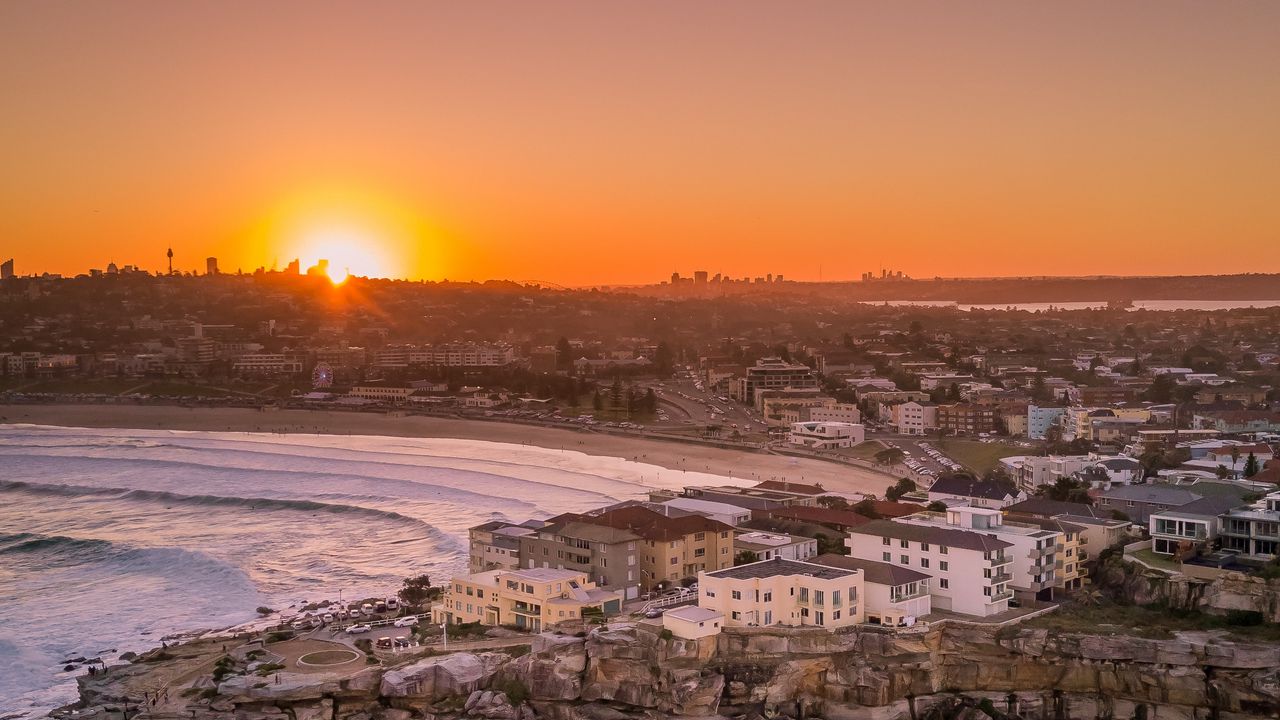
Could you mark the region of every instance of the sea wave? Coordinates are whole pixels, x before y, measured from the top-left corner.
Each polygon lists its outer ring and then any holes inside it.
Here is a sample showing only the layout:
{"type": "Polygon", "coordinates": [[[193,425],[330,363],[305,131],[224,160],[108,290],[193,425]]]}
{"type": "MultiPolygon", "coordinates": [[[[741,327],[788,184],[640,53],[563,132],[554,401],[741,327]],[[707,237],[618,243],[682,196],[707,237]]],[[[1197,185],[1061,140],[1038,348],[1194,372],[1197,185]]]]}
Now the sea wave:
{"type": "Polygon", "coordinates": [[[73,497],[108,497],[127,500],[224,507],[305,512],[314,513],[321,512],[337,514],[365,516],[410,524],[423,528],[432,539],[447,542],[454,538],[425,521],[396,512],[357,505],[317,502],[312,500],[208,495],[189,495],[165,491],[112,487],[91,487],[75,485],[35,483],[23,481],[0,481],[0,492],[16,492],[73,497]]]}

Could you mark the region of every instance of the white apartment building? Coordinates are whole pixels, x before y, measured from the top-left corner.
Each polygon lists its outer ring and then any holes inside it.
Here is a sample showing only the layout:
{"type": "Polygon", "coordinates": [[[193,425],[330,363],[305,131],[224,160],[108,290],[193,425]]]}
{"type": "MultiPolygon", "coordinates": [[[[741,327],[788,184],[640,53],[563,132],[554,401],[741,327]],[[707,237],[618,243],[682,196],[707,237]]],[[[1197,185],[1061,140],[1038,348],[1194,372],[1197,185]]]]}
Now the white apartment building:
{"type": "Polygon", "coordinates": [[[848,403],[835,403],[831,405],[810,408],[808,413],[810,421],[824,422],[861,423],[861,412],[856,404],[848,403]]]}
{"type": "Polygon", "coordinates": [[[811,368],[805,365],[785,362],[778,358],[765,358],[757,361],[755,365],[746,369],[745,376],[738,379],[737,383],[731,385],[735,399],[748,404],[754,404],[757,391],[775,389],[798,389],[818,387],[817,379],[811,368]]]}
{"type": "Polygon", "coordinates": [[[754,554],[758,560],[769,560],[777,558],[788,560],[807,560],[817,555],[817,540],[811,538],[759,531],[736,534],[734,541],[734,554],[746,551],[754,554]]]}
{"type": "Polygon", "coordinates": [[[932,608],[983,617],[1005,612],[1014,593],[1007,585],[1012,578],[1009,570],[1014,560],[1011,543],[988,534],[930,524],[906,523],[887,520],[875,520],[852,529],[846,543],[853,558],[889,563],[930,575],[929,590],[932,608]]]}
{"type": "Polygon", "coordinates": [[[896,421],[898,432],[903,434],[918,435],[924,435],[930,430],[937,428],[937,407],[930,402],[910,401],[896,405],[896,421]]]}
{"type": "Polygon", "coordinates": [[[725,626],[761,626],[780,625],[837,628],[861,623],[864,619],[861,601],[863,590],[863,574],[859,571],[777,558],[699,574],[699,607],[722,613],[725,626]]]}
{"type": "Polygon", "coordinates": [[[897,518],[895,522],[934,528],[963,531],[999,539],[1009,544],[1008,551],[1014,560],[1009,566],[1009,585],[1020,599],[1053,600],[1053,588],[1057,585],[1056,565],[1064,548],[1064,536],[1061,531],[1042,527],[1037,524],[1007,521],[999,508],[951,507],[945,513],[923,512],[897,518]]]}
{"type": "Polygon", "coordinates": [[[498,367],[510,364],[518,360],[514,348],[503,344],[461,343],[452,343],[440,345],[411,346],[396,346],[384,348],[374,352],[373,362],[376,366],[384,368],[406,367],[410,365],[419,365],[457,367],[498,367]]]}
{"type": "Polygon", "coordinates": [[[920,390],[929,391],[940,388],[948,388],[953,384],[959,386],[975,382],[976,378],[970,374],[926,374],[920,376],[920,390]]]}
{"type": "Polygon", "coordinates": [[[845,448],[862,443],[865,439],[865,427],[859,424],[840,422],[796,422],[791,424],[788,440],[789,444],[815,449],[845,448]]]}

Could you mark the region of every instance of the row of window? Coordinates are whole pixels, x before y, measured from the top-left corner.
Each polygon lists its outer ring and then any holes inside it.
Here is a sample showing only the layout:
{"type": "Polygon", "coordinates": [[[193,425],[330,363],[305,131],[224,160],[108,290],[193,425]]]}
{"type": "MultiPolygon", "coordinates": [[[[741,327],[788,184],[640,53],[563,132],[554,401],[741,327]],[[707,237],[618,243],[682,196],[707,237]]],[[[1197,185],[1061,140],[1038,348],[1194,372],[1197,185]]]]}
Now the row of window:
{"type": "MultiPolygon", "coordinates": [[[[901,539],[898,546],[904,549],[910,549],[911,544],[909,540],[901,539]]],[[[926,542],[919,543],[921,551],[927,552],[931,550],[931,544],[926,542]]],[[[949,554],[949,548],[945,545],[937,545],[939,554],[949,554]]],[[[888,537],[882,537],[882,545],[887,546],[892,545],[892,539],[888,537]]]]}

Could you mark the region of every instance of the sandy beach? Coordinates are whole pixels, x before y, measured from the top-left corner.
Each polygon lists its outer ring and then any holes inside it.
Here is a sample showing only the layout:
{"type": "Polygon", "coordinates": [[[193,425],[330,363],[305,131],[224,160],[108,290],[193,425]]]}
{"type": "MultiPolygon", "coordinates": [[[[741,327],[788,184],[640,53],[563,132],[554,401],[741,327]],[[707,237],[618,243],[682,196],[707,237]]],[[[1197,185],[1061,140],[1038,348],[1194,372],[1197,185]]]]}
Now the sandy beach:
{"type": "Polygon", "coordinates": [[[571,449],[593,455],[627,458],[669,468],[756,479],[782,479],[796,482],[819,483],[831,491],[883,494],[894,478],[877,472],[822,461],[652,439],[615,436],[574,430],[489,421],[312,410],[262,411],[238,408],[191,408],[172,406],[125,406],[57,404],[51,405],[0,405],[0,423],[23,423],[72,427],[323,434],[466,439],[531,445],[554,449],[571,449]]]}

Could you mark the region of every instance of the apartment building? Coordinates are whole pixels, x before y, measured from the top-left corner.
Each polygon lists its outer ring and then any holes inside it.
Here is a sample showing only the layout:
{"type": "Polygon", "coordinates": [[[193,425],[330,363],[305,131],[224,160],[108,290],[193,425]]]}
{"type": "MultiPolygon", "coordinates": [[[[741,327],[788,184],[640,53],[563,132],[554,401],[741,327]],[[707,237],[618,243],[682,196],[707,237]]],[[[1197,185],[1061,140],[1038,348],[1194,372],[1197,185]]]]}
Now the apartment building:
{"type": "Polygon", "coordinates": [[[1055,560],[1055,588],[1065,591],[1073,591],[1082,587],[1089,572],[1083,563],[1088,559],[1088,538],[1086,534],[1087,527],[1061,517],[1049,518],[1006,512],[1004,522],[1006,526],[1013,524],[1039,527],[1044,530],[1061,533],[1062,547],[1055,560]]]}
{"type": "Polygon", "coordinates": [[[759,359],[755,365],[747,368],[744,375],[731,385],[735,399],[747,404],[754,404],[757,391],[770,390],[814,388],[818,387],[818,381],[812,369],[805,365],[786,362],[777,357],[759,359]]]}
{"type": "Polygon", "coordinates": [[[974,435],[982,433],[994,433],[997,428],[997,408],[964,403],[938,405],[936,409],[937,417],[937,427],[945,433],[959,435],[974,435]]]}
{"type": "Polygon", "coordinates": [[[1060,418],[1066,410],[1060,406],[1041,406],[1034,404],[1029,404],[1027,410],[1027,423],[1026,436],[1031,439],[1043,440],[1050,429],[1057,426],[1060,418]]]}
{"type": "Polygon", "coordinates": [[[1020,600],[1053,600],[1053,589],[1058,585],[1056,563],[1064,551],[1063,534],[1060,530],[1043,528],[1041,522],[1027,523],[1005,520],[1003,512],[996,508],[966,507],[950,507],[945,513],[923,512],[899,518],[894,522],[900,523],[981,534],[1006,542],[1013,561],[1008,567],[1008,586],[1020,600]]]}
{"type": "Polygon", "coordinates": [[[699,607],[722,614],[725,627],[782,625],[839,628],[861,623],[864,618],[861,600],[863,593],[863,576],[861,571],[776,558],[699,574],[699,607]]]}
{"type": "Polygon", "coordinates": [[[894,627],[913,626],[916,620],[932,613],[931,595],[929,591],[930,575],[904,566],[829,553],[815,557],[810,561],[818,564],[862,572],[864,581],[864,614],[866,623],[894,627]]]}
{"type": "Polygon", "coordinates": [[[733,541],[735,557],[738,553],[751,552],[757,560],[767,560],[778,558],[789,560],[807,560],[817,555],[817,539],[780,533],[758,531],[740,532],[733,541]]]}
{"type": "Polygon", "coordinates": [[[865,429],[863,425],[843,422],[797,422],[791,424],[788,439],[789,444],[815,449],[826,449],[845,448],[862,443],[865,439],[865,429]]]}
{"type": "Polygon", "coordinates": [[[550,521],[534,534],[519,538],[519,556],[521,565],[526,569],[541,568],[566,569],[582,573],[600,588],[619,591],[627,601],[639,597],[642,577],[640,565],[642,538],[634,532],[580,521],[573,515],[550,521]]]}
{"type": "Polygon", "coordinates": [[[1061,519],[1083,528],[1077,554],[1080,561],[1087,561],[1091,552],[1095,555],[1102,550],[1128,541],[1130,521],[1113,518],[1109,510],[1085,504],[1053,500],[1042,497],[1032,497],[1026,500],[1007,507],[1005,511],[1008,516],[1029,516],[1061,519]]]}
{"type": "Polygon", "coordinates": [[[1224,549],[1265,555],[1275,549],[1274,537],[1266,533],[1276,530],[1268,524],[1267,513],[1244,506],[1242,497],[1229,495],[1209,495],[1171,509],[1151,512],[1146,520],[1151,540],[1151,549],[1155,553],[1180,557],[1193,554],[1213,544],[1223,530],[1232,534],[1221,543],[1224,549]]]}
{"type": "Polygon", "coordinates": [[[359,398],[373,401],[398,403],[405,402],[416,390],[410,387],[379,385],[358,385],[353,387],[346,393],[347,397],[359,398]]]}
{"type": "MultiPolygon", "coordinates": [[[[693,486],[684,488],[683,497],[712,501],[734,505],[752,510],[764,510],[794,506],[815,506],[817,498],[826,491],[819,488],[815,495],[808,490],[817,486],[779,482],[772,484],[768,480],[754,487],[746,488],[735,486],[693,486]]],[[[671,500],[661,491],[651,493],[652,498],[659,501],[671,500]]]]}
{"type": "Polygon", "coordinates": [[[852,528],[846,541],[852,558],[888,563],[911,569],[932,576],[928,586],[932,608],[983,617],[1006,611],[1014,592],[1007,586],[1012,578],[1010,568],[1014,561],[1011,543],[986,533],[928,523],[908,523],[897,520],[877,520],[852,528]]]}
{"type": "Polygon", "coordinates": [[[415,346],[396,346],[384,348],[375,352],[373,356],[373,365],[383,368],[401,368],[413,365],[455,367],[499,367],[511,364],[518,359],[514,348],[501,344],[465,343],[449,343],[451,344],[415,346]]]}
{"type": "Polygon", "coordinates": [[[975,507],[1001,508],[1026,499],[1026,493],[1016,489],[1012,489],[1001,483],[983,479],[979,479],[965,473],[956,473],[940,476],[933,482],[928,491],[928,502],[942,502],[950,505],[960,503],[975,507]]]}
{"type": "Polygon", "coordinates": [[[932,430],[938,428],[938,407],[930,402],[911,400],[893,406],[894,422],[899,433],[911,435],[923,435],[932,430]]]}
{"type": "Polygon", "coordinates": [[[541,632],[563,622],[583,619],[586,614],[614,615],[621,611],[623,599],[620,592],[600,589],[583,573],[566,569],[536,568],[535,569],[495,570],[453,578],[440,603],[432,607],[432,622],[454,624],[477,623],[484,625],[510,625],[533,632],[541,632]]]}
{"type": "Polygon", "coordinates": [[[469,542],[469,572],[476,573],[492,570],[512,570],[520,567],[520,538],[535,535],[537,531],[532,527],[501,521],[491,521],[470,528],[468,532],[469,542]]]}
{"type": "Polygon", "coordinates": [[[741,525],[751,519],[751,510],[732,504],[692,498],[676,497],[660,504],[670,509],[663,514],[672,514],[671,510],[686,514],[695,514],[707,517],[733,527],[741,525]]]}

